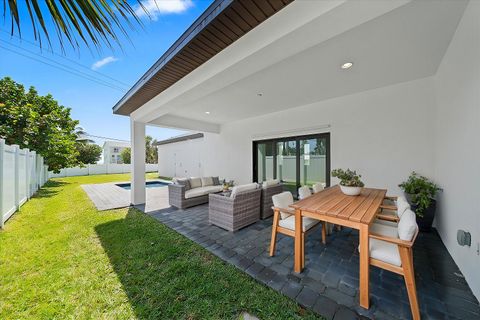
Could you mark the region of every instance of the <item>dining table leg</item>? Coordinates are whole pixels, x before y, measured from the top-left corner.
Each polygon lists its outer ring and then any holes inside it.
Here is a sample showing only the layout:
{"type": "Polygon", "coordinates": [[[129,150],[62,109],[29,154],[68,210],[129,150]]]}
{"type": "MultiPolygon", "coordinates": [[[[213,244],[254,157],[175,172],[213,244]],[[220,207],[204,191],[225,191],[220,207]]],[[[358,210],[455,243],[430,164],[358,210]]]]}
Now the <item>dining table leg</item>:
{"type": "Polygon", "coordinates": [[[369,309],[369,224],[361,224],[359,229],[360,255],[360,305],[364,308],[369,309]]]}
{"type": "Polygon", "coordinates": [[[303,257],[302,256],[303,252],[302,243],[302,231],[303,227],[302,223],[301,210],[297,209],[295,211],[295,236],[294,243],[295,241],[294,260],[294,271],[298,273],[302,272],[302,261],[303,257]]]}

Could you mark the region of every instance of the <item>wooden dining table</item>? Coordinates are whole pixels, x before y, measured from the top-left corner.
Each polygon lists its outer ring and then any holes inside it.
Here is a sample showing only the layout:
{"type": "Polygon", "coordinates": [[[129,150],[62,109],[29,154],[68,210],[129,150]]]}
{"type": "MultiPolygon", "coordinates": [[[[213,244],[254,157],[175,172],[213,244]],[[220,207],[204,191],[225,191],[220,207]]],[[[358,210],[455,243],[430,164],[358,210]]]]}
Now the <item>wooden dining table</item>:
{"type": "Polygon", "coordinates": [[[307,217],[359,230],[360,257],[359,268],[360,304],[363,308],[369,309],[369,226],[373,222],[386,195],[387,190],[381,189],[363,188],[361,194],[357,196],[350,196],[343,194],[338,185],[326,189],[311,196],[297,202],[290,206],[295,210],[295,248],[294,271],[298,273],[302,272],[304,267],[304,250],[301,237],[302,237],[303,221],[302,217],[307,217]]]}

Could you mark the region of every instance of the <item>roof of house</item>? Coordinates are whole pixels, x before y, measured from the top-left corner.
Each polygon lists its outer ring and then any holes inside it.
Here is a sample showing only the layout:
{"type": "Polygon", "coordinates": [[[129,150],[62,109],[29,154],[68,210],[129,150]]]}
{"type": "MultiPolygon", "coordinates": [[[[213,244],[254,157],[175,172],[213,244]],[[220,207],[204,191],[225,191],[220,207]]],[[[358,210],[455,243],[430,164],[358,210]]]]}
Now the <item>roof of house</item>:
{"type": "Polygon", "coordinates": [[[259,1],[247,0],[215,0],[206,10],[158,60],[113,107],[113,114],[128,115],[168,88],[234,42],[293,1],[294,0],[277,0],[273,1],[263,0],[259,1]]]}
{"type": "Polygon", "coordinates": [[[203,133],[196,133],[194,134],[188,134],[175,137],[156,142],[154,145],[158,146],[161,145],[169,144],[183,141],[197,139],[205,137],[203,133]]]}
{"type": "Polygon", "coordinates": [[[131,145],[131,143],[127,141],[122,141],[106,140],[103,145],[103,147],[104,149],[106,145],[113,147],[130,147],[131,145]]]}

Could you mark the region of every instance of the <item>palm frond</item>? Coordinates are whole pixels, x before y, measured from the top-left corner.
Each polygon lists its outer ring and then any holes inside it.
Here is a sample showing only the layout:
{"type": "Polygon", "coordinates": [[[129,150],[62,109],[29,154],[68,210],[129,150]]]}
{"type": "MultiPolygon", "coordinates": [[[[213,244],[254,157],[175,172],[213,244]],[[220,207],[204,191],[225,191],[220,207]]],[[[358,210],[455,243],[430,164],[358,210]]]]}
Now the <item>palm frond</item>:
{"type": "MultiPolygon", "coordinates": [[[[43,2],[36,0],[25,0],[30,22],[33,28],[34,38],[42,46],[42,38],[45,37],[51,47],[51,33],[55,32],[60,44],[63,50],[65,41],[77,49],[82,41],[88,47],[94,46],[98,49],[104,44],[111,48],[114,42],[120,46],[119,33],[128,39],[128,32],[124,25],[133,28],[137,25],[144,26],[136,13],[135,6],[138,6],[148,13],[141,0],[137,0],[135,4],[129,4],[127,0],[47,0],[43,2]],[[54,25],[55,31],[46,24],[46,17],[51,17],[54,25]]],[[[19,13],[19,7],[16,0],[3,0],[4,16],[10,13],[11,21],[11,35],[17,32],[21,38],[23,22],[22,17],[19,13]]]]}

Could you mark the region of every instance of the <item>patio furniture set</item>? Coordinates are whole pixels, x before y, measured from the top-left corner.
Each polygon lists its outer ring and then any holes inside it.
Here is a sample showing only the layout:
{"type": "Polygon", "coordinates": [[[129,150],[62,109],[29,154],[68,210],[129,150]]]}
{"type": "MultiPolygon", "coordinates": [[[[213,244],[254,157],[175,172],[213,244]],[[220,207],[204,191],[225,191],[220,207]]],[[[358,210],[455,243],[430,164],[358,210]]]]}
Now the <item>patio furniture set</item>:
{"type": "Polygon", "coordinates": [[[359,230],[359,269],[360,305],[367,310],[370,306],[369,293],[369,266],[372,265],[404,276],[413,319],[420,319],[420,315],[413,266],[413,252],[412,248],[418,233],[415,215],[404,197],[387,197],[384,189],[364,188],[359,196],[346,195],[336,186],[324,189],[320,183],[313,186],[313,191],[308,187],[301,187],[298,192],[300,201],[295,202],[291,193],[287,191],[283,192],[283,185],[277,180],[266,181],[261,184],[253,183],[234,187],[225,192],[216,178],[196,178],[192,179],[178,179],[169,187],[170,204],[181,208],[209,202],[209,222],[229,231],[236,231],[259,220],[267,218],[273,214],[273,221],[269,255],[274,257],[277,232],[294,238],[294,272],[301,273],[305,266],[305,236],[321,224],[322,243],[327,244],[327,226],[333,224],[359,230]]]}

